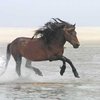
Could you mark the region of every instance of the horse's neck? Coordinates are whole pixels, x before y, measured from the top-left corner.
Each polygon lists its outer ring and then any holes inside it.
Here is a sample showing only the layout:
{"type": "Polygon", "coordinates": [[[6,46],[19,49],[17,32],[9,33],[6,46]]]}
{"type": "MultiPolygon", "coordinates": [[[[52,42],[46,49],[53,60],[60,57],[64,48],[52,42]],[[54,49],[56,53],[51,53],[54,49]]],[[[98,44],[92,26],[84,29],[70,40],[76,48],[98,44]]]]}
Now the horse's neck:
{"type": "Polygon", "coordinates": [[[64,48],[64,45],[66,41],[65,40],[63,37],[59,37],[61,38],[58,38],[54,40],[49,44],[46,46],[51,47],[57,49],[64,48]]]}
{"type": "Polygon", "coordinates": [[[57,40],[56,38],[54,42],[56,41],[56,45],[57,44],[62,47],[63,47],[66,41],[64,37],[61,35],[62,36],[57,36],[57,40]]]}

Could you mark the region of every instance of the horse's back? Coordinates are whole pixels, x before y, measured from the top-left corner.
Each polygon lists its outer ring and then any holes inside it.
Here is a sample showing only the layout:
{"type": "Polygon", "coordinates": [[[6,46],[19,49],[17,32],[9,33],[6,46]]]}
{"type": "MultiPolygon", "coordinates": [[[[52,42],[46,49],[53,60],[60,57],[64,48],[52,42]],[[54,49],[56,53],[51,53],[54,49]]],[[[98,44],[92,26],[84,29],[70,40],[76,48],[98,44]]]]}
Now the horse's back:
{"type": "Polygon", "coordinates": [[[13,41],[11,43],[11,47],[10,45],[12,54],[17,55],[15,54],[20,55],[21,55],[21,56],[31,60],[37,61],[38,60],[42,60],[40,59],[44,60],[42,59],[47,59],[46,51],[47,49],[42,39],[40,38],[33,38],[35,39],[23,37],[18,37],[20,38],[17,38],[13,41]]]}
{"type": "Polygon", "coordinates": [[[17,43],[27,41],[28,41],[32,38],[23,37],[19,37],[17,38],[10,43],[17,43]]]}

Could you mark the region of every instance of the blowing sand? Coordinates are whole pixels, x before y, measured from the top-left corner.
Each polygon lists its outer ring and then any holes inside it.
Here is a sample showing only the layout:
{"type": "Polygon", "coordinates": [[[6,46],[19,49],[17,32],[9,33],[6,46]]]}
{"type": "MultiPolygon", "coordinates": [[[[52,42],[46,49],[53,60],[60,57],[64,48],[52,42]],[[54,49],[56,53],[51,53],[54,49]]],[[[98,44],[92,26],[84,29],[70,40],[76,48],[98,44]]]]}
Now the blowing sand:
{"type": "MultiPolygon", "coordinates": [[[[0,28],[0,42],[10,42],[16,38],[19,37],[32,37],[34,34],[34,30],[35,32],[36,28],[21,28],[12,27],[8,28],[0,28]]],[[[77,27],[76,29],[79,40],[80,41],[100,41],[100,27],[77,27]]]]}

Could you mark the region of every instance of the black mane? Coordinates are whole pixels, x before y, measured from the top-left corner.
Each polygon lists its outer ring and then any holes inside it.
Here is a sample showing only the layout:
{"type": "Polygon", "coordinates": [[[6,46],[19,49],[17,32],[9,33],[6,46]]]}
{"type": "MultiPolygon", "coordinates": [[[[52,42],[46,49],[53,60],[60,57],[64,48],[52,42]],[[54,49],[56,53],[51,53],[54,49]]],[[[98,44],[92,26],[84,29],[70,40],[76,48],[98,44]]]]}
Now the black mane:
{"type": "MultiPolygon", "coordinates": [[[[57,32],[62,30],[64,26],[66,26],[66,28],[69,28],[73,26],[72,24],[69,24],[70,23],[64,22],[64,21],[63,22],[61,20],[57,18],[57,20],[53,18],[53,21],[50,21],[46,23],[43,27],[37,30],[36,31],[33,37],[37,36],[37,35],[40,35],[41,37],[48,45],[52,40],[55,39],[56,35],[58,35],[61,34],[61,32],[57,32]],[[58,21],[60,21],[58,22],[58,21]]],[[[62,35],[63,35],[63,34],[62,35]]]]}

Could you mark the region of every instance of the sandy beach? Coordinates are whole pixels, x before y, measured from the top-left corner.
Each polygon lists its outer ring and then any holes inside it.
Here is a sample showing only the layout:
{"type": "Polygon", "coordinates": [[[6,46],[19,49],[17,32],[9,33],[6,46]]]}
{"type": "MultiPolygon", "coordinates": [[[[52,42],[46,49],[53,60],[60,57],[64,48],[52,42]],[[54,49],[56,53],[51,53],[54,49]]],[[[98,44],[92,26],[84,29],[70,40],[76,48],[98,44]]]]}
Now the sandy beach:
{"type": "MultiPolygon", "coordinates": [[[[22,36],[27,37],[32,37],[34,33],[34,30],[35,32],[36,28],[19,28],[13,27],[10,27],[6,28],[0,28],[0,42],[10,42],[16,38],[19,37],[24,37],[22,36]]],[[[76,29],[79,40],[80,41],[100,41],[100,27],[77,27],[76,29]]]]}
{"type": "Polygon", "coordinates": [[[13,41],[15,38],[20,37],[32,37],[34,33],[34,30],[37,28],[19,28],[13,27],[10,27],[6,28],[0,28],[0,42],[5,42],[5,43],[13,41]]]}
{"type": "Polygon", "coordinates": [[[95,42],[96,41],[100,41],[100,27],[78,27],[77,29],[76,27],[77,34],[78,32],[78,37],[80,41],[84,41],[89,42],[90,41],[91,43],[91,41],[95,42]]]}

